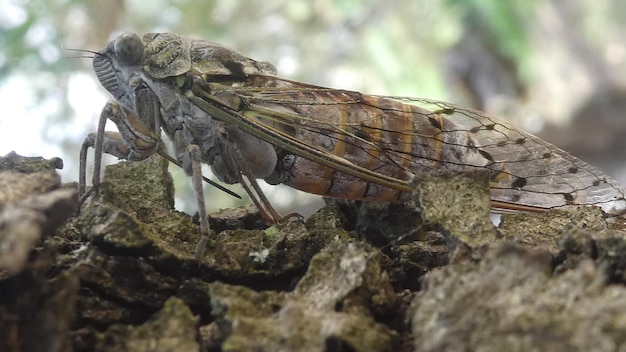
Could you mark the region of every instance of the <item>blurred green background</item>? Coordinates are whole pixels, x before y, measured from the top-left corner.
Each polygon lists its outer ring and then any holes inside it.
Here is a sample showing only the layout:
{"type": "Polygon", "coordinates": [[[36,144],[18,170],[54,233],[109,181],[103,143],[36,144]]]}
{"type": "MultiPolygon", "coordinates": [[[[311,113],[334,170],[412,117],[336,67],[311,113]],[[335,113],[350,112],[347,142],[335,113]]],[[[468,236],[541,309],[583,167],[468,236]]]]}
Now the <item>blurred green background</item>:
{"type": "MultiPolygon", "coordinates": [[[[128,1],[32,0],[2,0],[0,9],[0,155],[14,150],[20,154],[63,157],[65,165],[62,175],[65,181],[77,180],[78,149],[86,133],[94,131],[100,110],[108,98],[95,79],[88,59],[73,58],[78,53],[64,49],[98,50],[116,35],[126,31],[144,32],[169,31],[223,43],[257,60],[269,61],[276,65],[281,76],[310,83],[377,94],[415,96],[444,100],[481,109],[501,119],[506,119],[594,164],[622,182],[626,182],[626,89],[626,3],[622,0],[536,0],[514,1],[490,0],[436,0],[422,1],[380,0],[254,1],[232,0],[198,1],[182,0],[128,1]]],[[[292,210],[296,203],[306,203],[311,198],[280,188],[271,192],[277,206],[292,210]]],[[[181,209],[194,212],[195,207],[188,181],[177,172],[177,205],[181,209]]],[[[212,210],[236,205],[230,198],[210,188],[207,197],[212,210]]]]}

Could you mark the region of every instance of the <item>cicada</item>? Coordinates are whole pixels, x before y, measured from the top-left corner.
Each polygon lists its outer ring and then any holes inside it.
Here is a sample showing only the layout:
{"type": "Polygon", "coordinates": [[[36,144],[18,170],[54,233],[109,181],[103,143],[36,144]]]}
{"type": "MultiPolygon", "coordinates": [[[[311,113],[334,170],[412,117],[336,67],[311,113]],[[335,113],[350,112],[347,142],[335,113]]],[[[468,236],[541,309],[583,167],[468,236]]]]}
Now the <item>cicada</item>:
{"type": "MultiPolygon", "coordinates": [[[[161,142],[161,130],[173,141],[176,162],[191,177],[197,197],[202,239],[196,248],[196,257],[202,257],[209,234],[209,226],[205,212],[200,167],[203,162],[210,165],[218,179],[226,183],[241,183],[268,221],[279,221],[280,217],[271,207],[256,183],[257,178],[272,184],[284,184],[306,192],[345,199],[390,202],[410,200],[413,182],[422,175],[435,172],[476,171],[489,173],[493,210],[538,212],[570,205],[600,206],[608,214],[619,215],[626,212],[625,192],[619,184],[600,171],[541,139],[478,111],[435,100],[403,97],[368,95],[353,91],[320,87],[279,77],[274,66],[266,62],[256,61],[219,44],[168,33],[150,33],[141,37],[126,32],[93,56],[93,67],[98,79],[114,98],[103,110],[97,134],[89,136],[83,146],[81,161],[88,147],[96,147],[96,157],[103,151],[128,160],[141,160],[155,153],[166,155],[161,142]],[[103,132],[107,118],[117,125],[119,133],[103,132]]],[[[99,182],[98,172],[94,172],[94,183],[99,182]]]]}

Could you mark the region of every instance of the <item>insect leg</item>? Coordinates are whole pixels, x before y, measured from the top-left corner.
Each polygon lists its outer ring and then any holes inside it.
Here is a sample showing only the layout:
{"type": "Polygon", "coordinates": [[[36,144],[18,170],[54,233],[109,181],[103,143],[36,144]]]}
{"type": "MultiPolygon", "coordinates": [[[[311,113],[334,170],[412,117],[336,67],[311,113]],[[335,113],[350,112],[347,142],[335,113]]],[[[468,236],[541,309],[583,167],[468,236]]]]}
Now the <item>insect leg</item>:
{"type": "Polygon", "coordinates": [[[98,138],[96,133],[89,133],[83,142],[80,152],[79,171],[79,196],[81,196],[81,200],[83,200],[90,195],[92,191],[100,182],[99,176],[100,172],[100,168],[101,153],[103,152],[117,157],[121,159],[127,159],[130,150],[124,142],[121,135],[116,132],[105,131],[102,136],[101,148],[96,148],[101,150],[100,154],[96,153],[96,155],[100,155],[94,163],[94,169],[93,174],[92,187],[86,190],[86,161],[88,148],[93,147],[95,148],[98,138]]]}
{"type": "Polygon", "coordinates": [[[260,212],[264,220],[268,223],[275,224],[281,221],[282,217],[278,214],[264,194],[260,188],[255,180],[246,176],[242,172],[240,179],[240,183],[252,201],[260,212]]]}
{"type": "Polygon", "coordinates": [[[102,144],[104,140],[104,130],[109,113],[108,102],[101,112],[99,119],[97,133],[89,133],[83,142],[80,152],[79,161],[79,189],[78,194],[80,198],[79,205],[83,202],[96,184],[99,184],[99,178],[101,155],[98,155],[98,151],[102,153],[102,144]],[[89,147],[95,147],[96,153],[94,163],[94,170],[93,177],[96,182],[92,182],[92,188],[86,193],[86,167],[87,151],[89,147]]]}
{"type": "Polygon", "coordinates": [[[201,161],[201,156],[200,149],[197,145],[193,144],[187,147],[187,152],[191,161],[191,180],[195,193],[197,202],[200,226],[201,239],[196,246],[195,255],[196,260],[200,260],[204,256],[209,239],[210,229],[206,209],[202,184],[201,161]]]}
{"type": "Polygon", "coordinates": [[[192,185],[196,198],[199,217],[201,238],[196,246],[195,253],[195,258],[199,261],[204,255],[209,241],[210,227],[208,220],[205,203],[204,194],[202,186],[203,179],[201,169],[202,157],[200,147],[196,144],[192,143],[193,139],[188,129],[184,127],[175,130],[172,139],[176,155],[180,166],[191,179],[192,185]]]}
{"type": "Polygon", "coordinates": [[[135,112],[114,102],[107,102],[100,115],[97,132],[89,134],[82,144],[79,160],[79,193],[81,202],[87,198],[94,188],[100,184],[100,177],[102,153],[113,155],[121,159],[136,161],[145,159],[156,151],[160,141],[158,135],[145,124],[135,112]],[[95,148],[92,188],[86,192],[86,163],[87,151],[89,147],[95,148]],[[119,133],[104,131],[108,118],[118,126],[119,133]]]}
{"type": "Polygon", "coordinates": [[[260,212],[264,220],[268,223],[274,224],[293,219],[304,220],[304,217],[300,214],[295,212],[282,216],[274,209],[270,202],[260,188],[255,179],[245,176],[243,173],[240,183],[255,205],[260,212]]]}
{"type": "MultiPolygon", "coordinates": [[[[238,199],[243,199],[238,194],[226,188],[220,184],[209,179],[205,176],[201,175],[202,180],[207,183],[232,196],[238,199]]],[[[161,156],[166,159],[170,162],[182,169],[183,168],[181,163],[166,152],[164,148],[160,147],[157,152],[161,156]]]]}
{"type": "Polygon", "coordinates": [[[259,211],[264,220],[270,224],[275,224],[290,218],[294,217],[303,218],[298,214],[290,214],[283,218],[273,207],[257,183],[256,178],[267,172],[268,165],[273,169],[276,163],[276,156],[274,150],[263,150],[264,144],[256,144],[256,138],[242,132],[231,126],[221,125],[217,127],[218,145],[220,151],[221,163],[214,163],[213,168],[214,172],[223,176],[228,175],[229,182],[235,182],[240,183],[259,211]],[[262,162],[254,162],[260,160],[262,162]]]}

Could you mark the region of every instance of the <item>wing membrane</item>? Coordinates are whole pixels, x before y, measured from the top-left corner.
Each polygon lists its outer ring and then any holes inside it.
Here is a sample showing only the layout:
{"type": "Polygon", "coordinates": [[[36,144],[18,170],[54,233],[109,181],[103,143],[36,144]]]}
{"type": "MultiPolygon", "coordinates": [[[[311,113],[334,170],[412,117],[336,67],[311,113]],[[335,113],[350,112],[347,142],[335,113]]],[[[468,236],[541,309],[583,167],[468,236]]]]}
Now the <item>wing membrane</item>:
{"type": "Polygon", "coordinates": [[[253,75],[238,87],[221,85],[205,86],[211,80],[205,77],[203,84],[196,85],[190,97],[198,106],[216,118],[232,124],[291,153],[354,177],[405,193],[411,190],[409,184],[413,175],[442,170],[489,170],[491,177],[491,189],[494,205],[507,209],[547,209],[570,205],[596,205],[611,213],[617,214],[626,211],[624,192],[617,183],[597,169],[544,141],[539,138],[477,111],[434,100],[387,96],[373,96],[351,91],[330,89],[283,79],[273,76],[253,75]]]}

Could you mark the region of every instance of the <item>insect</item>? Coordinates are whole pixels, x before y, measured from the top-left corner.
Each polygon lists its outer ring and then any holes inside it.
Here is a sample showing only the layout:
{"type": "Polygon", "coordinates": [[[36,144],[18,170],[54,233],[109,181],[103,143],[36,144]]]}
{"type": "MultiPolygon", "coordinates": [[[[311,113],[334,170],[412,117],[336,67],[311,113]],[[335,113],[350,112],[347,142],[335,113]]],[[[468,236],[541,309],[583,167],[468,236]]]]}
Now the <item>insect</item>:
{"type": "MultiPolygon", "coordinates": [[[[191,178],[197,197],[202,239],[196,249],[196,258],[203,255],[209,234],[209,226],[205,212],[200,169],[201,162],[210,165],[218,178],[225,183],[241,183],[268,221],[278,221],[282,218],[273,210],[256,183],[256,179],[263,179],[272,184],[282,183],[306,192],[341,198],[375,201],[405,201],[410,199],[411,182],[429,172],[488,170],[493,208],[497,210],[538,212],[570,205],[600,206],[608,214],[620,215],[626,212],[625,192],[620,185],[597,169],[540,139],[480,112],[440,101],[403,97],[366,95],[358,92],[315,86],[278,77],[271,63],[256,61],[218,44],[168,33],[149,33],[142,37],[126,32],[93,56],[93,66],[100,83],[116,98],[103,108],[97,134],[87,137],[81,152],[81,162],[89,146],[96,149],[94,184],[98,184],[99,156],[103,151],[128,160],[141,160],[156,152],[168,157],[161,144],[161,129],[173,142],[176,161],[191,178]],[[103,132],[107,118],[117,125],[119,133],[103,132]]],[[[83,175],[81,191],[85,190],[83,175]]]]}

